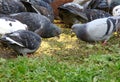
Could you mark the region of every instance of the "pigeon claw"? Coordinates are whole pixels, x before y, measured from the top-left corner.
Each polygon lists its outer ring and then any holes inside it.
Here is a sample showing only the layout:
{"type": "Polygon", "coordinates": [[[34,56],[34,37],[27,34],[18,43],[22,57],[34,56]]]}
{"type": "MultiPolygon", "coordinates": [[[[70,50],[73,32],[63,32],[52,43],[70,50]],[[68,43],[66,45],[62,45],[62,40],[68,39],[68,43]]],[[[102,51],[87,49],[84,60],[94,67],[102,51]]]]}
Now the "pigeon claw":
{"type": "Polygon", "coordinates": [[[30,58],[34,55],[32,54],[27,54],[27,57],[30,58]]]}
{"type": "Polygon", "coordinates": [[[104,47],[107,43],[107,40],[105,40],[102,44],[104,47]]]}

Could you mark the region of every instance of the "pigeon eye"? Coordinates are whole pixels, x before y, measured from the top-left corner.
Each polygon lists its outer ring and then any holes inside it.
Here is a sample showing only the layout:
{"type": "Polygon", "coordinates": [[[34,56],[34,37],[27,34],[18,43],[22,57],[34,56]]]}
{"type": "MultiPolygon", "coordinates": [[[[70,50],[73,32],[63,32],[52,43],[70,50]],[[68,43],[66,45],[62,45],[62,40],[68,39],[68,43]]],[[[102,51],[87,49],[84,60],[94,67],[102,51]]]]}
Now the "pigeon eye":
{"type": "Polygon", "coordinates": [[[12,23],[10,23],[9,24],[12,28],[12,23]]]}
{"type": "Polygon", "coordinates": [[[118,9],[115,10],[118,11],[118,9]]]}

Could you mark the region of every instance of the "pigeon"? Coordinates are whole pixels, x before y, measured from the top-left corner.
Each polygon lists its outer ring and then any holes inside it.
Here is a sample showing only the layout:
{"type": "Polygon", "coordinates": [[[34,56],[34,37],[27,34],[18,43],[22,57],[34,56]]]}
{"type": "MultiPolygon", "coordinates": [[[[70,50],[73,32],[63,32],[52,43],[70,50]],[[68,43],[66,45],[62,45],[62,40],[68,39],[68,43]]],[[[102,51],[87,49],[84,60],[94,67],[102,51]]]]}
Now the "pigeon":
{"type": "Polygon", "coordinates": [[[113,14],[113,16],[120,16],[120,5],[114,7],[112,12],[113,14]]]}
{"type": "Polygon", "coordinates": [[[53,2],[55,0],[43,0],[43,1],[48,3],[49,4],[53,2]]]}
{"type": "Polygon", "coordinates": [[[24,24],[19,21],[18,20],[7,17],[1,17],[0,20],[0,24],[1,22],[0,27],[0,34],[3,35],[7,33],[9,33],[19,30],[27,30],[28,29],[26,24],[24,24]]]}
{"type": "MultiPolygon", "coordinates": [[[[86,21],[87,19],[87,18],[84,13],[81,12],[82,10],[83,10],[83,7],[78,4],[74,3],[67,3],[58,7],[59,12],[59,16],[62,22],[64,22],[64,23],[69,25],[70,26],[74,24],[75,23],[77,23],[82,20],[83,17],[86,21]],[[80,14],[80,12],[82,13],[80,14]],[[79,18],[79,14],[80,16],[79,18]],[[68,19],[69,19],[69,20],[68,21],[68,19]]],[[[84,21],[84,20],[83,19],[83,21],[84,21]]]]}
{"type": "Polygon", "coordinates": [[[75,3],[71,2],[73,3],[67,3],[59,7],[59,16],[64,23],[70,25],[70,26],[77,23],[81,23],[79,22],[84,23],[89,22],[95,19],[107,17],[112,16],[112,15],[104,11],[97,9],[84,9],[83,6],[78,5],[80,4],[75,3]]]}
{"type": "Polygon", "coordinates": [[[28,26],[28,30],[35,32],[38,34],[43,38],[50,38],[55,36],[59,36],[61,33],[61,32],[60,28],[55,25],[56,24],[51,23],[51,21],[46,17],[42,15],[36,13],[26,12],[20,12],[22,13],[11,14],[10,17],[16,19],[25,24],[28,26]]]}
{"type": "Polygon", "coordinates": [[[109,11],[113,12],[112,11],[115,6],[116,6],[120,5],[120,0],[107,0],[107,2],[109,6],[109,11]]]}
{"type": "Polygon", "coordinates": [[[104,43],[106,43],[112,35],[113,32],[117,31],[120,27],[119,28],[120,22],[120,17],[110,17],[106,18],[103,18],[97,19],[87,23],[81,24],[75,24],[72,26],[72,30],[76,35],[78,38],[84,41],[89,42],[104,41],[104,43]]]}
{"type": "Polygon", "coordinates": [[[0,13],[5,14],[10,14],[22,12],[25,12],[26,10],[25,6],[18,0],[0,0],[0,13]]]}
{"type": "MultiPolygon", "coordinates": [[[[49,11],[49,15],[47,16],[51,21],[52,23],[54,20],[54,16],[53,9],[50,4],[46,2],[43,0],[28,0],[30,1],[26,1],[32,4],[34,8],[35,7],[37,6],[36,10],[37,8],[39,12],[39,9],[41,6],[44,7],[45,11],[46,9],[48,13],[49,11]],[[40,7],[39,8],[39,6],[40,6],[40,7]]],[[[40,12],[44,12],[44,10],[40,10],[40,12]]],[[[24,3],[24,5],[25,5],[25,4],[24,3]]],[[[27,4],[26,3],[26,5],[27,5],[27,4]]]]}
{"type": "Polygon", "coordinates": [[[109,6],[107,0],[91,0],[87,7],[89,9],[98,9],[103,10],[108,12],[109,10],[109,6]]]}
{"type": "Polygon", "coordinates": [[[20,30],[16,31],[9,33],[6,34],[1,37],[0,40],[5,43],[20,55],[25,55],[33,53],[38,49],[41,43],[41,37],[35,33],[31,31],[25,30],[20,30]]]}
{"type": "Polygon", "coordinates": [[[91,1],[89,0],[73,0],[74,3],[77,3],[81,5],[86,4],[84,3],[91,1]]]}
{"type": "Polygon", "coordinates": [[[88,19],[87,23],[88,22],[89,22],[96,19],[108,17],[113,16],[111,14],[102,10],[96,9],[86,9],[83,11],[88,19]]]}
{"type": "Polygon", "coordinates": [[[111,15],[112,13],[112,11],[115,6],[120,5],[120,0],[91,0],[89,4],[87,6],[88,9],[98,9],[103,10],[110,13],[111,15]]]}
{"type": "Polygon", "coordinates": [[[49,5],[51,4],[49,4],[43,0],[30,0],[27,2],[30,2],[32,4],[36,4],[40,6],[46,7],[48,10],[52,10],[52,7],[49,5]]]}
{"type": "MultiPolygon", "coordinates": [[[[51,9],[50,11],[48,7],[50,6],[45,7],[47,6],[42,6],[45,4],[41,5],[40,5],[37,3],[29,1],[30,2],[26,1],[21,1],[24,5],[26,8],[27,12],[33,12],[44,15],[45,16],[50,19],[51,22],[55,21],[54,20],[54,16],[52,8],[51,9]]],[[[43,1],[39,2],[42,3],[43,2],[47,4],[49,4],[43,1]]]]}
{"type": "Polygon", "coordinates": [[[77,3],[85,8],[86,8],[91,1],[92,0],[73,0],[74,3],[77,3]]]}
{"type": "Polygon", "coordinates": [[[54,15],[55,19],[59,19],[59,14],[58,7],[66,3],[74,1],[72,0],[54,0],[50,5],[52,6],[54,13],[54,15]]]}

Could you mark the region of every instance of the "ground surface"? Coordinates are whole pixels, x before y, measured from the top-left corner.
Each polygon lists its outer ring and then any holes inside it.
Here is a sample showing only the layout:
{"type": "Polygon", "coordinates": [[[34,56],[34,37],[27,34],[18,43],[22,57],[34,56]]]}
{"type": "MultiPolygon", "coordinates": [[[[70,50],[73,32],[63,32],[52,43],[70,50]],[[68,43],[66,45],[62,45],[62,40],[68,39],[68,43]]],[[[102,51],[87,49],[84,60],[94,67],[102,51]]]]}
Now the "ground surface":
{"type": "MultiPolygon", "coordinates": [[[[62,35],[61,33],[60,38],[56,37],[51,38],[47,39],[42,39],[42,43],[39,49],[33,54],[34,56],[47,55],[58,56],[60,59],[65,60],[70,60],[71,62],[73,61],[77,61],[81,62],[78,60],[76,59],[78,59],[82,60],[81,59],[88,56],[92,54],[113,54],[115,53],[120,54],[120,49],[119,51],[120,45],[120,39],[119,34],[115,36],[115,35],[111,38],[110,39],[107,44],[108,45],[103,46],[101,42],[93,43],[87,43],[83,41],[77,39],[75,35],[71,33],[71,29],[70,28],[66,28],[66,26],[62,24],[59,24],[58,26],[63,28],[61,28],[62,30],[62,35]]],[[[11,49],[7,47],[5,47],[2,45],[0,45],[0,57],[5,58],[15,58],[17,57],[17,53],[16,53],[11,49]]]]}
{"type": "Polygon", "coordinates": [[[56,37],[51,38],[47,39],[42,39],[42,43],[39,49],[34,53],[32,57],[28,58],[28,57],[15,56],[17,55],[12,49],[5,47],[2,45],[0,45],[0,58],[1,56],[0,60],[0,82],[49,82],[120,82],[120,46],[119,41],[120,43],[120,38],[119,34],[115,36],[115,35],[111,38],[110,39],[107,44],[103,46],[101,42],[93,43],[87,43],[77,39],[75,35],[71,33],[69,28],[64,28],[67,26],[62,25],[62,33],[60,36],[60,38],[56,37]]]}
{"type": "MultiPolygon", "coordinates": [[[[79,58],[90,55],[91,54],[109,54],[120,53],[120,49],[119,51],[120,45],[120,40],[119,33],[117,36],[113,36],[108,42],[107,45],[103,46],[101,42],[93,43],[87,43],[77,39],[75,35],[71,33],[71,29],[70,28],[66,28],[66,26],[62,24],[59,24],[58,26],[63,28],[61,28],[62,30],[62,35],[61,33],[60,38],[56,37],[51,38],[47,39],[42,39],[42,43],[40,47],[33,55],[36,56],[43,55],[43,54],[55,56],[59,56],[62,59],[67,59],[67,58],[71,60],[72,56],[76,57],[74,58],[79,58]]],[[[16,58],[17,56],[17,54],[11,49],[5,46],[4,48],[4,46],[0,44],[0,57],[7,58],[16,58]]],[[[74,59],[73,60],[74,62],[74,59]]]]}

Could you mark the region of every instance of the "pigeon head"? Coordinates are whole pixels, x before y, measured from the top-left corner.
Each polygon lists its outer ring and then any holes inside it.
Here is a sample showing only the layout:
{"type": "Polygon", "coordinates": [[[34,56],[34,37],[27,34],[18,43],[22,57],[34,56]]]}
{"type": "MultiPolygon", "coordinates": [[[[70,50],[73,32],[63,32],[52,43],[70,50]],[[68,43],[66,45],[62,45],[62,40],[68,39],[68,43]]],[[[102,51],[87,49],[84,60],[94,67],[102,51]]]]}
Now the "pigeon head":
{"type": "Polygon", "coordinates": [[[49,38],[53,37],[58,36],[62,33],[61,32],[60,28],[59,28],[55,25],[52,23],[50,24],[42,26],[44,27],[40,26],[43,27],[39,29],[35,31],[35,32],[41,36],[43,38],[49,38]]]}
{"type": "Polygon", "coordinates": [[[50,25],[51,31],[51,36],[55,37],[53,36],[59,36],[61,33],[61,29],[54,24],[51,23],[50,25]]]}
{"type": "Polygon", "coordinates": [[[113,16],[120,16],[120,5],[114,7],[112,12],[113,16]]]}
{"type": "Polygon", "coordinates": [[[72,25],[71,29],[72,27],[72,32],[74,32],[78,38],[84,41],[88,41],[89,40],[88,35],[86,29],[86,25],[84,24],[76,24],[72,25]]]}
{"type": "Polygon", "coordinates": [[[74,24],[71,28],[74,33],[77,34],[80,32],[81,34],[85,29],[85,25],[83,24],[74,24]]]}

